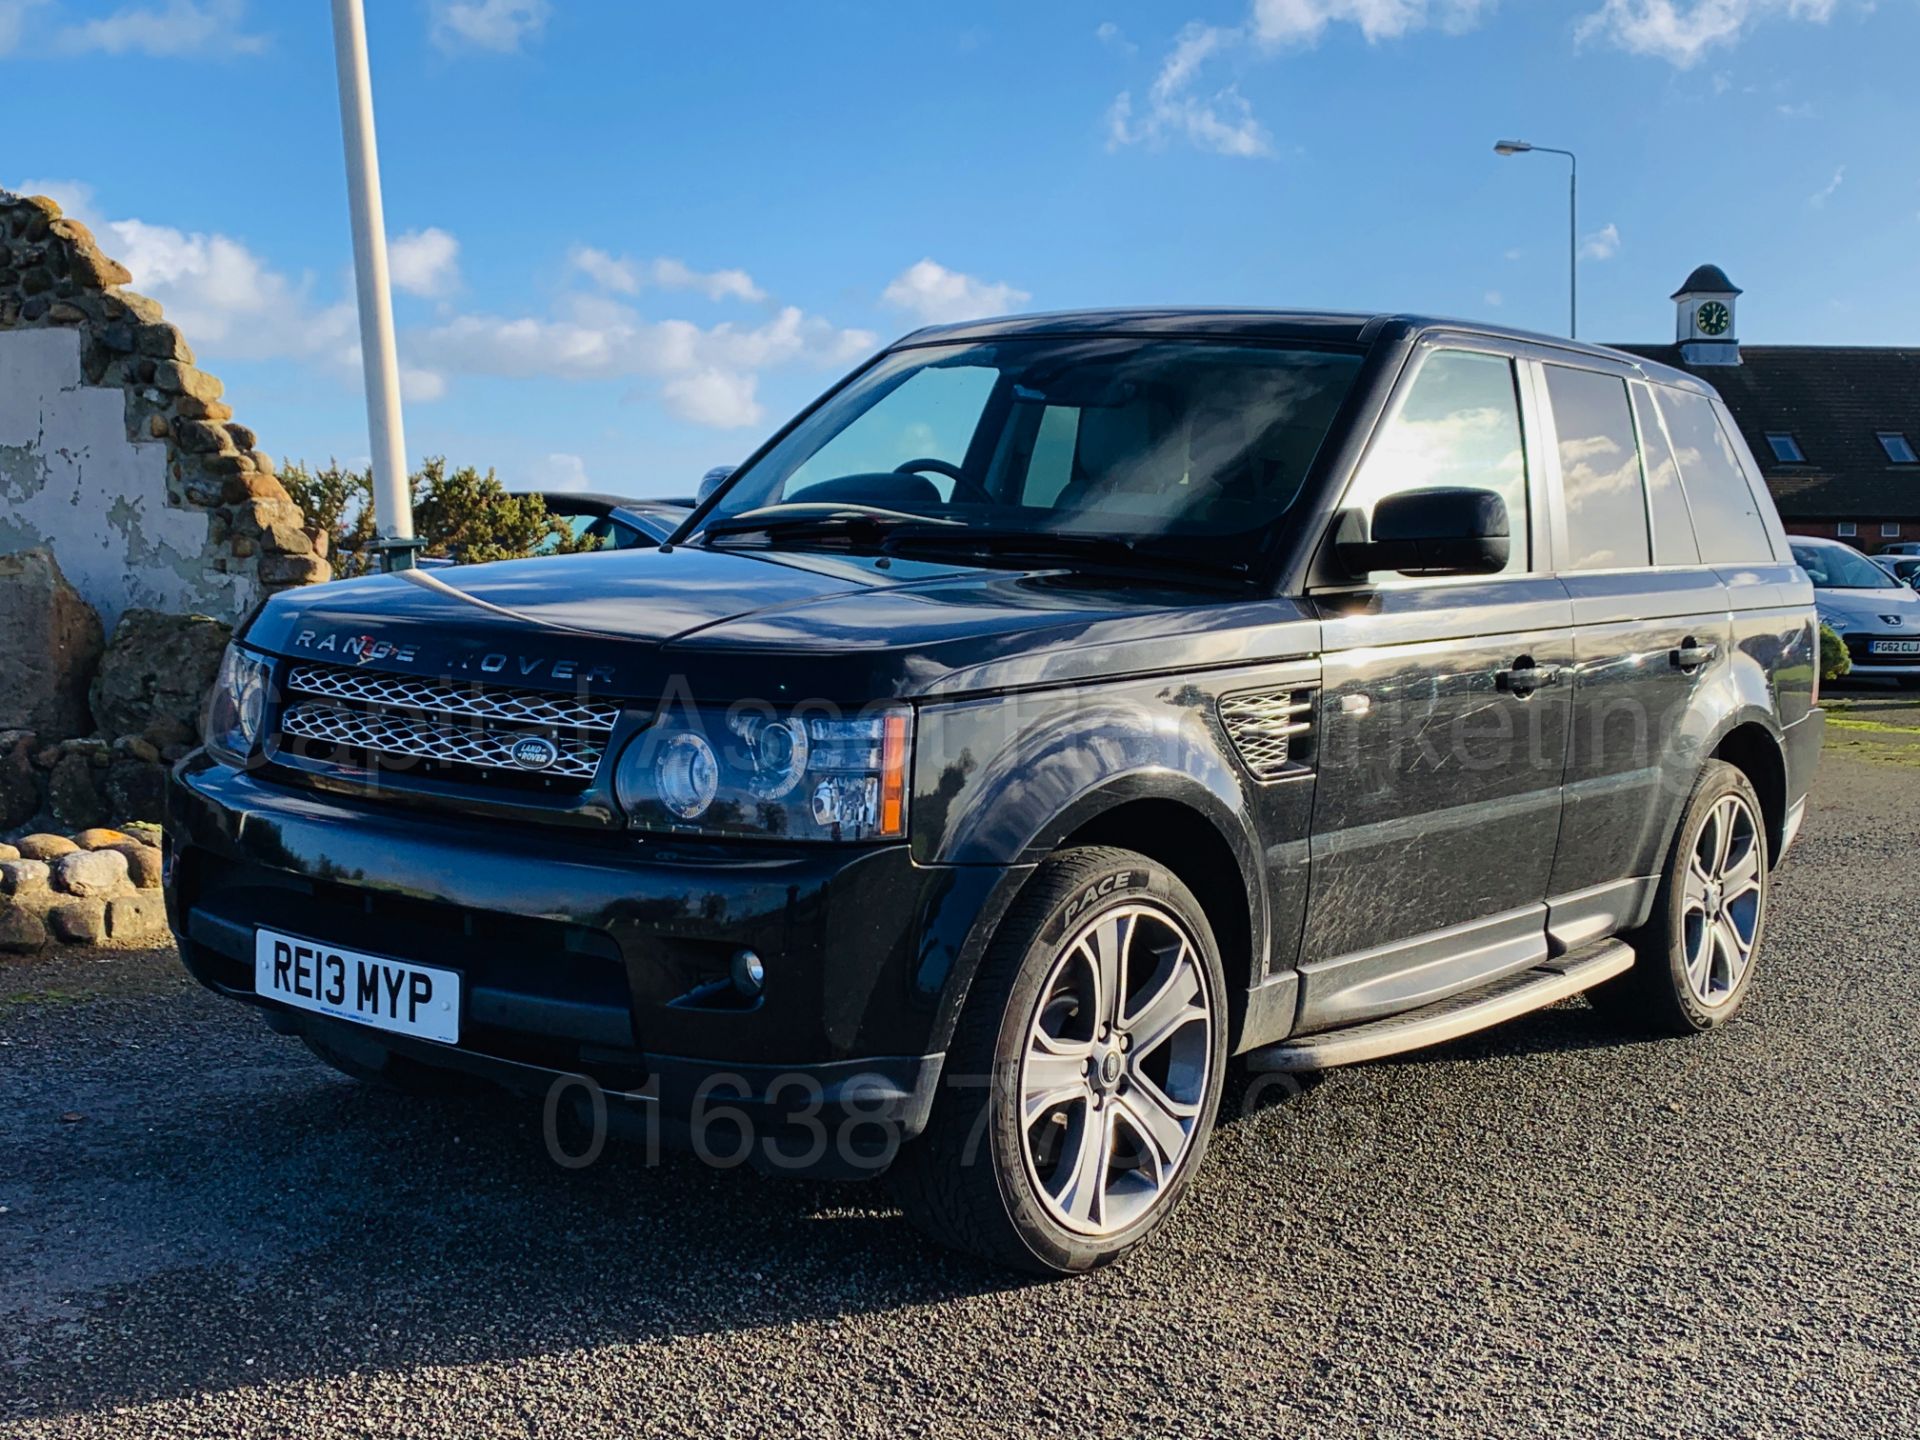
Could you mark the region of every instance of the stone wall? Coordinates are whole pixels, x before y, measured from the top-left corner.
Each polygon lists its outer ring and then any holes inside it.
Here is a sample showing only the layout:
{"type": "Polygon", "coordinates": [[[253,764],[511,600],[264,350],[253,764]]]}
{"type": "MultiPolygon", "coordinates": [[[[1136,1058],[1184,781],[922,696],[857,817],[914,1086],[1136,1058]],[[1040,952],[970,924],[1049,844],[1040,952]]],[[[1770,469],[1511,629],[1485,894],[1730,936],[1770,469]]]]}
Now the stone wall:
{"type": "Polygon", "coordinates": [[[65,217],[51,200],[0,191],[0,555],[44,545],[111,633],[127,609],[202,613],[231,624],[266,592],[330,578],[325,533],[308,527],[249,428],[236,422],[217,378],[195,367],[191,348],[154,301],[124,288],[131,276],[101,251],[86,226],[65,217]]]}

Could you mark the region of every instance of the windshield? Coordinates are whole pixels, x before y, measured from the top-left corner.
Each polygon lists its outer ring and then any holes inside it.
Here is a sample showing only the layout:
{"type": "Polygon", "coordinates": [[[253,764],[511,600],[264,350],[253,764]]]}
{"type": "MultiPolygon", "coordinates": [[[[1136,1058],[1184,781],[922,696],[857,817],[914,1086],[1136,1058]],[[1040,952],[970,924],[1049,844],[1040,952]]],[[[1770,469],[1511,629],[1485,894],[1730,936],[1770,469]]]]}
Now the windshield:
{"type": "Polygon", "coordinates": [[[924,519],[935,543],[973,544],[989,531],[1004,545],[1100,553],[1066,539],[1096,537],[1131,554],[1249,568],[1272,541],[1276,522],[1292,505],[1362,362],[1359,354],[1202,341],[1054,338],[924,347],[892,353],[847,385],[760,459],[741,471],[700,527],[711,543],[821,544],[831,521],[866,511],[867,527],[846,530],[831,543],[870,542],[878,517],[896,530],[924,519]],[[753,533],[759,512],[773,505],[805,508],[768,514],[763,532],[753,533]]]}
{"type": "Polygon", "coordinates": [[[1808,574],[1816,588],[1853,589],[1900,588],[1898,583],[1879,566],[1865,556],[1843,546],[1792,546],[1795,561],[1808,574]]]}

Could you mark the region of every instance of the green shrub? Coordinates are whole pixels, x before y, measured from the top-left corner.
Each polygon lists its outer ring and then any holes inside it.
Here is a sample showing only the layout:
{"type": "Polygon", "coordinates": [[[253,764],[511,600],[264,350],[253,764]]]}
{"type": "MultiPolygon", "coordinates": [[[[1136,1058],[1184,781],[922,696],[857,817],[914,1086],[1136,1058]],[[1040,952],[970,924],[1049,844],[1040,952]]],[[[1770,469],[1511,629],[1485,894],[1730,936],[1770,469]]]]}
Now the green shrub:
{"type": "Polygon", "coordinates": [[[1836,680],[1848,674],[1852,667],[1850,655],[1844,642],[1840,635],[1823,622],[1820,627],[1820,673],[1823,681],[1836,680]]]}
{"type": "MultiPolygon", "coordinates": [[[[539,554],[571,554],[599,548],[597,537],[575,537],[563,520],[549,514],[539,495],[511,496],[490,469],[483,474],[469,465],[450,471],[443,457],[429,457],[409,477],[416,535],[422,542],[422,553],[472,564],[539,554]]],[[[342,577],[364,574],[377,567],[371,467],[351,471],[330,460],[324,468],[310,468],[303,462],[286,462],[278,476],[311,525],[328,531],[335,574],[342,577]]]]}

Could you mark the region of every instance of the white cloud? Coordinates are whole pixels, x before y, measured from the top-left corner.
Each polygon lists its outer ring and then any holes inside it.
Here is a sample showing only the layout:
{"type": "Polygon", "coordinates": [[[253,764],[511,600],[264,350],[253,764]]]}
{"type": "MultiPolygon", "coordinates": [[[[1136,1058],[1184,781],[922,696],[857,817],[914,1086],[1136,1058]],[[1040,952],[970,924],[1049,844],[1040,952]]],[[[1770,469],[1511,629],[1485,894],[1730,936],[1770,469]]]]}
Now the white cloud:
{"type": "Polygon", "coordinates": [[[539,38],[551,13],[550,0],[431,0],[430,36],[436,46],[445,51],[475,49],[514,54],[527,40],[539,38]]]}
{"type": "Polygon", "coordinates": [[[1621,244],[1620,234],[1615,224],[1609,222],[1599,230],[1585,237],[1581,243],[1579,254],[1581,258],[1595,262],[1611,260],[1618,254],[1621,244]]]}
{"type": "Polygon", "coordinates": [[[569,253],[569,263],[603,289],[632,296],[648,285],[667,291],[693,291],[715,301],[732,299],[758,303],[768,297],[747,272],[739,269],[700,271],[673,257],[637,261],[625,256],[616,257],[594,247],[576,246],[569,253]]]}
{"type": "Polygon", "coordinates": [[[1847,167],[1843,164],[1837,167],[1830,181],[1823,187],[1808,198],[1808,204],[1814,208],[1823,208],[1829,199],[1836,193],[1843,183],[1847,167]]]}
{"type": "Polygon", "coordinates": [[[721,429],[742,428],[758,424],[764,415],[756,398],[757,376],[719,367],[708,367],[668,382],[663,388],[663,396],[669,409],[682,418],[701,425],[721,429]]]}
{"type": "Polygon", "coordinates": [[[880,297],[885,304],[913,315],[929,324],[977,318],[1016,310],[1031,298],[1029,293],[1003,282],[989,282],[949,269],[928,257],[907,268],[887,285],[880,297]]]}
{"type": "Polygon", "coordinates": [[[759,371],[790,364],[840,367],[874,349],[879,339],[869,331],[840,328],[789,305],[761,325],[744,329],[729,322],[704,328],[684,319],[651,320],[629,304],[601,296],[565,296],[557,314],[547,317],[463,314],[407,336],[409,351],[419,362],[451,374],[476,374],[517,378],[540,376],[579,381],[631,378],[661,382],[661,394],[674,412],[698,423],[726,428],[755,423],[761,414],[754,397],[759,371]]]}
{"type": "Polygon", "coordinates": [[[1501,292],[1497,290],[1488,290],[1483,297],[1484,303],[1490,307],[1495,308],[1503,307],[1504,298],[1501,292]]]}
{"type": "Polygon", "coordinates": [[[392,284],[403,292],[425,297],[436,297],[448,294],[459,286],[459,241],[451,234],[435,226],[424,230],[407,232],[393,240],[389,247],[389,271],[392,284]]]}
{"type": "Polygon", "coordinates": [[[241,31],[246,0],[168,0],[159,6],[128,6],[106,16],[63,28],[54,40],[58,49],[75,53],[137,54],[152,57],[195,56],[212,52],[232,55],[258,53],[267,47],[266,37],[241,31]]]}
{"type": "Polygon", "coordinates": [[[403,400],[409,403],[430,403],[445,398],[448,386],[446,377],[438,371],[408,366],[403,363],[400,370],[401,391],[403,400]]]}
{"type": "Polygon", "coordinates": [[[533,487],[541,490],[576,492],[590,490],[592,485],[583,457],[577,454],[557,452],[548,454],[535,473],[533,487]]]}
{"type": "Polygon", "coordinates": [[[630,262],[616,258],[604,251],[587,246],[574,246],[570,252],[569,259],[571,265],[603,288],[623,294],[637,294],[641,283],[637,272],[630,262]]]}
{"type": "Polygon", "coordinates": [[[1515,262],[1523,258],[1525,252],[1523,248],[1517,247],[1507,249],[1504,253],[1504,258],[1510,262],[1515,262]]]}
{"type": "Polygon", "coordinates": [[[1096,38],[1103,44],[1126,54],[1137,53],[1138,46],[1128,38],[1119,25],[1111,21],[1101,22],[1095,32],[1096,38]]]}
{"type": "Polygon", "coordinates": [[[1149,89],[1144,112],[1137,114],[1131,91],[1118,94],[1107,112],[1108,149],[1144,142],[1157,148],[1171,138],[1182,138],[1201,150],[1250,159],[1271,154],[1271,139],[1235,86],[1228,85],[1209,94],[1194,93],[1200,71],[1209,59],[1238,43],[1240,32],[1193,22],[1184,28],[1149,89]]]}
{"type": "Polygon", "coordinates": [[[1496,0],[1252,0],[1252,27],[1255,38],[1265,45],[1315,44],[1330,26],[1346,23],[1357,27],[1370,43],[1397,38],[1432,25],[1454,34],[1473,28],[1496,0]]]}
{"type": "Polygon", "coordinates": [[[0,55],[6,55],[16,48],[20,40],[28,13],[47,4],[50,0],[0,0],[0,55]]]}
{"type": "Polygon", "coordinates": [[[1597,37],[1632,53],[1663,58],[1679,68],[1689,68],[1714,49],[1733,45],[1754,22],[1779,17],[1824,24],[1832,16],[1839,0],[1605,0],[1601,7],[1584,17],[1576,27],[1576,40],[1583,42],[1597,37]]]}
{"type": "Polygon", "coordinates": [[[1789,104],[1784,103],[1776,105],[1776,113],[1783,118],[1791,120],[1814,119],[1818,111],[1810,100],[1797,103],[1789,104]]]}

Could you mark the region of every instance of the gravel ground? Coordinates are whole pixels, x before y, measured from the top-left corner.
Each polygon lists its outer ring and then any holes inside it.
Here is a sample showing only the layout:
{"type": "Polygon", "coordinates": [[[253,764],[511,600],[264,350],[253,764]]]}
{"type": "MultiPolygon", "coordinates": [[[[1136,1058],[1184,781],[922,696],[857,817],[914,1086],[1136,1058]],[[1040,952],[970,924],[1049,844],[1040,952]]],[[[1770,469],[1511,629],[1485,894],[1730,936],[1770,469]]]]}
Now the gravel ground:
{"type": "Polygon", "coordinates": [[[1763,976],[1742,1019],[1696,1042],[1622,1042],[1579,1000],[1420,1057],[1340,1071],[1226,1122],[1189,1202],[1155,1246],[1115,1272],[1054,1284],[1019,1282],[919,1243],[875,1186],[784,1182],[610,1151],[596,1167],[565,1172],[546,1160],[536,1115],[496,1102],[415,1102],[361,1091],[181,977],[168,952],[96,954],[0,968],[0,1431],[10,1435],[921,1435],[1843,1435],[1920,1433],[1920,1053],[1915,881],[1920,822],[1920,711],[1872,696],[1874,721],[1916,730],[1841,732],[1799,852],[1780,874],[1763,976]]]}

